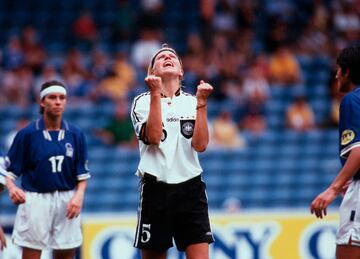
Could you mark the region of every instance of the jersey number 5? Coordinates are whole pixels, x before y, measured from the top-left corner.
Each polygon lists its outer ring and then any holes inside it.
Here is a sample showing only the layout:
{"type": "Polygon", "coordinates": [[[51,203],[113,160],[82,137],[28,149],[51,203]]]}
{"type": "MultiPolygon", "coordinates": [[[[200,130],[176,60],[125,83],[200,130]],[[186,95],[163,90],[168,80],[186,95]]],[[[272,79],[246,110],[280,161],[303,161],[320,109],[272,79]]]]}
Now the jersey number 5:
{"type": "Polygon", "coordinates": [[[53,156],[49,158],[50,163],[51,161],[52,171],[54,173],[61,172],[62,170],[62,165],[64,158],[63,154],[58,156],[53,156]]]}
{"type": "Polygon", "coordinates": [[[150,239],[151,235],[150,230],[151,224],[142,224],[142,231],[141,242],[143,243],[147,243],[150,239]]]}

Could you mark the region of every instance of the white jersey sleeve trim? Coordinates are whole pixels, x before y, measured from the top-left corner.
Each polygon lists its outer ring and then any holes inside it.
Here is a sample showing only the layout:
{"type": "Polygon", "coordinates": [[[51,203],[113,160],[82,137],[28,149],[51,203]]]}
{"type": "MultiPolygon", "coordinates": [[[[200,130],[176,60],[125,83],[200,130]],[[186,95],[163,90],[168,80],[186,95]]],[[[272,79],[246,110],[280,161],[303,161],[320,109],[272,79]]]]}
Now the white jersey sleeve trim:
{"type": "Polygon", "coordinates": [[[15,180],[19,177],[17,175],[11,172],[7,171],[1,171],[1,174],[7,177],[8,177],[13,180],[15,180]]]}
{"type": "Polygon", "coordinates": [[[357,147],[360,147],[360,142],[356,142],[344,148],[340,151],[340,157],[346,158],[349,152],[353,149],[357,147]]]}
{"type": "Polygon", "coordinates": [[[83,174],[77,175],[77,179],[78,181],[85,180],[91,178],[91,177],[90,173],[87,173],[83,174]]]}
{"type": "Polygon", "coordinates": [[[134,99],[131,111],[131,117],[133,125],[137,138],[140,139],[140,135],[143,124],[147,121],[147,119],[149,111],[149,103],[146,102],[145,98],[149,97],[151,93],[145,93],[143,94],[138,96],[134,98],[134,99]]]}

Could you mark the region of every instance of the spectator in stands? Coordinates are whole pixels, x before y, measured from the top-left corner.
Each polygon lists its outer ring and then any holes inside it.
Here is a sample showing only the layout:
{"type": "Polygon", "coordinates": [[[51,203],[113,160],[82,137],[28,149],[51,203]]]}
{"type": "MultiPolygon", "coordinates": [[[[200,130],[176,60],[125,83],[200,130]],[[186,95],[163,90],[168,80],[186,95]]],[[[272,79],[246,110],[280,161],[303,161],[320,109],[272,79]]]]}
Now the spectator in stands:
{"type": "Polygon", "coordinates": [[[239,128],[246,132],[256,135],[260,135],[264,133],[266,131],[267,127],[266,121],[263,114],[260,110],[255,107],[248,107],[249,110],[245,112],[245,116],[240,120],[239,124],[239,128]]]}
{"type": "Polygon", "coordinates": [[[93,87],[93,83],[90,80],[92,76],[89,71],[86,67],[82,53],[79,49],[75,48],[69,51],[65,60],[62,66],[62,75],[65,82],[67,86],[67,98],[74,104],[78,104],[87,100],[89,97],[93,87]]]}
{"type": "Polygon", "coordinates": [[[314,128],[315,124],[315,118],[314,113],[312,108],[303,95],[298,95],[295,99],[291,105],[287,108],[286,115],[286,123],[287,127],[293,130],[303,132],[308,131],[314,128]]]}
{"type": "Polygon", "coordinates": [[[250,106],[258,106],[263,107],[270,96],[270,88],[264,73],[258,64],[253,64],[248,66],[249,67],[243,82],[242,90],[244,97],[250,106]]]}
{"type": "Polygon", "coordinates": [[[301,70],[299,65],[294,55],[286,45],[282,45],[270,56],[269,63],[269,67],[270,79],[272,83],[278,84],[286,86],[295,84],[301,82],[301,70]]]}
{"type": "Polygon", "coordinates": [[[89,70],[91,71],[91,78],[96,82],[102,79],[106,75],[110,68],[111,62],[107,53],[100,48],[96,48],[91,51],[91,62],[89,66],[89,70]]]}
{"type": "Polygon", "coordinates": [[[42,45],[37,32],[35,28],[31,26],[26,26],[22,31],[21,38],[20,36],[21,44],[24,56],[24,62],[27,67],[32,70],[35,75],[39,75],[46,58],[47,58],[47,54],[44,47],[42,45]]]}
{"type": "Polygon", "coordinates": [[[95,130],[95,133],[105,144],[110,145],[117,145],[120,147],[125,147],[132,148],[137,147],[138,142],[137,141],[133,129],[131,120],[129,116],[129,111],[128,103],[126,99],[121,99],[116,102],[115,107],[115,112],[114,116],[104,128],[95,130]]]}
{"type": "Polygon", "coordinates": [[[209,145],[215,148],[241,148],[245,146],[245,140],[241,136],[238,130],[236,123],[232,119],[232,114],[228,111],[222,111],[212,122],[210,142],[209,145]]]}
{"type": "Polygon", "coordinates": [[[340,222],[338,231],[336,237],[336,259],[355,259],[360,258],[360,235],[360,218],[358,214],[359,210],[360,172],[360,123],[359,119],[360,113],[360,91],[359,87],[360,83],[360,74],[357,72],[360,65],[360,47],[347,47],[341,51],[337,59],[337,69],[336,78],[338,82],[339,91],[346,93],[340,104],[340,115],[339,130],[340,136],[339,143],[340,159],[342,164],[342,168],[336,177],[328,188],[314,199],[311,204],[311,211],[316,217],[321,218],[327,214],[327,208],[341,192],[344,196],[340,208],[340,222]]]}
{"type": "Polygon", "coordinates": [[[204,185],[201,179],[202,170],[198,158],[197,152],[203,152],[207,147],[209,139],[207,120],[207,98],[214,88],[210,85],[201,80],[195,97],[181,91],[181,80],[184,74],[181,62],[175,50],[164,45],[153,57],[148,68],[148,76],[144,79],[150,91],[134,98],[131,114],[134,126],[140,145],[140,162],[136,174],[141,178],[140,185],[141,195],[138,215],[139,219],[136,234],[135,247],[141,249],[142,259],[166,259],[167,249],[171,247],[174,239],[179,251],[185,251],[187,259],[209,258],[209,244],[214,241],[211,231],[208,214],[208,205],[204,185]]]}
{"type": "Polygon", "coordinates": [[[3,64],[4,68],[8,70],[15,69],[20,67],[24,64],[25,60],[24,54],[21,43],[20,38],[16,35],[10,37],[8,42],[3,52],[3,64]]]}
{"type": "Polygon", "coordinates": [[[85,50],[89,50],[95,42],[97,38],[97,29],[96,24],[94,20],[90,11],[85,9],[75,21],[73,25],[73,30],[75,38],[77,39],[80,44],[82,44],[85,49],[85,50]]]}
{"type": "Polygon", "coordinates": [[[119,78],[123,83],[126,90],[127,91],[128,91],[134,86],[136,78],[136,72],[132,64],[129,62],[127,54],[123,51],[118,51],[115,55],[112,68],[119,78]]]}
{"type": "Polygon", "coordinates": [[[1,79],[2,81],[2,95],[4,95],[6,104],[16,105],[19,107],[26,108],[31,102],[31,90],[33,82],[33,73],[27,66],[23,65],[21,66],[4,72],[1,79]]]}
{"type": "Polygon", "coordinates": [[[40,259],[43,249],[52,248],[54,259],[70,259],[74,258],[76,248],[80,246],[82,242],[80,212],[82,207],[86,185],[86,181],[90,176],[87,166],[87,148],[84,134],[76,127],[66,122],[62,118],[66,103],[66,88],[61,82],[53,81],[43,83],[40,94],[40,111],[43,116],[18,132],[8,153],[7,178],[6,184],[10,198],[14,204],[19,205],[16,217],[12,238],[15,244],[23,248],[22,253],[22,259],[40,259]],[[14,180],[21,176],[21,189],[15,185],[14,180]]]}
{"type": "Polygon", "coordinates": [[[139,39],[136,40],[132,46],[131,51],[131,61],[134,65],[136,69],[142,69],[146,72],[147,65],[151,60],[151,58],[161,46],[160,41],[161,37],[159,31],[153,29],[147,28],[141,28],[139,34],[139,39]]]}

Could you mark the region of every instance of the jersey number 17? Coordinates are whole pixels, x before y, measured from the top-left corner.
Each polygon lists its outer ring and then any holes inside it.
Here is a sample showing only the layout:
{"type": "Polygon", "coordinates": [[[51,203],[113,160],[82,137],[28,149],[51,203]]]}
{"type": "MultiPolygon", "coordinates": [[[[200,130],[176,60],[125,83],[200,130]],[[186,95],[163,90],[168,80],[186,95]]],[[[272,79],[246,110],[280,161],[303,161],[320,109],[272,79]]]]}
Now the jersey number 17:
{"type": "Polygon", "coordinates": [[[52,169],[52,173],[57,173],[62,171],[62,165],[64,158],[63,154],[58,156],[53,156],[49,158],[49,160],[51,163],[52,169]]]}

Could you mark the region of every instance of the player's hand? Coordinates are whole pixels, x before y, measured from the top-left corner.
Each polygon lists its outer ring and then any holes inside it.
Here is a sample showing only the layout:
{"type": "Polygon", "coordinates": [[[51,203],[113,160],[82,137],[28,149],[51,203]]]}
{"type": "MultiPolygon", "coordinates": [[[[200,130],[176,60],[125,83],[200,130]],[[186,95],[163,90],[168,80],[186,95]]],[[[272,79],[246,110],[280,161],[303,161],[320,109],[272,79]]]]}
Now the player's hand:
{"type": "Polygon", "coordinates": [[[0,228],[0,251],[4,249],[5,247],[6,249],[6,240],[5,235],[1,227],[0,228]]]}
{"type": "Polygon", "coordinates": [[[316,214],[314,215],[318,218],[322,218],[327,215],[327,208],[332,201],[336,198],[338,193],[332,189],[330,188],[329,188],[320,194],[312,201],[311,206],[311,214],[316,214]]]}
{"type": "Polygon", "coordinates": [[[196,96],[198,101],[198,105],[206,104],[207,99],[209,95],[210,95],[213,90],[213,88],[210,84],[206,83],[202,80],[201,79],[200,83],[197,88],[196,96]]]}
{"type": "Polygon", "coordinates": [[[16,186],[17,185],[13,185],[10,187],[8,187],[9,195],[10,198],[13,203],[17,205],[24,203],[25,203],[26,199],[26,196],[24,191],[16,186]]]}
{"type": "Polygon", "coordinates": [[[144,80],[149,89],[152,94],[160,94],[161,92],[162,85],[162,81],[161,77],[156,76],[152,75],[150,75],[146,77],[145,80],[144,80]]]}
{"type": "Polygon", "coordinates": [[[67,205],[67,209],[66,216],[68,219],[72,219],[79,216],[82,208],[84,195],[82,192],[75,192],[74,196],[71,199],[67,205]]]}

